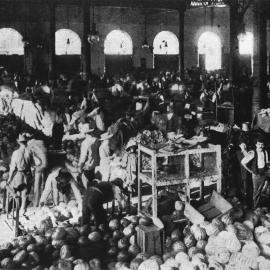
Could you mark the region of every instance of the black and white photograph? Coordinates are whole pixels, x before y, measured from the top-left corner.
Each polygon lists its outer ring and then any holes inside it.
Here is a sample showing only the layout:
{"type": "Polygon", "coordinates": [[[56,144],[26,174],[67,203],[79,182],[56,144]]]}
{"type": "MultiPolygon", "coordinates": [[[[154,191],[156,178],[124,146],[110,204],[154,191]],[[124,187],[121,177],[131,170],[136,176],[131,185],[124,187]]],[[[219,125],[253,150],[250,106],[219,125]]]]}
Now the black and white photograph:
{"type": "Polygon", "coordinates": [[[0,269],[24,270],[270,270],[270,0],[0,0],[0,269]]]}

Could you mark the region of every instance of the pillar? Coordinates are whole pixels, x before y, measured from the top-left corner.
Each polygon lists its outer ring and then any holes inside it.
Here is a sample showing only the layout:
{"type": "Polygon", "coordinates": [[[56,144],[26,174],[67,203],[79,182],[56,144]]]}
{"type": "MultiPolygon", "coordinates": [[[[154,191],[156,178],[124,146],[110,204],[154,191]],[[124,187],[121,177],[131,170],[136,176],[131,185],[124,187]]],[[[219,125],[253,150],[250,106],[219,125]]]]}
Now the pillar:
{"type": "Polygon", "coordinates": [[[56,14],[56,7],[55,2],[56,1],[52,0],[49,3],[49,45],[49,60],[48,67],[49,77],[53,77],[55,74],[55,41],[56,23],[56,17],[55,12],[56,14]]]}
{"type": "Polygon", "coordinates": [[[239,73],[239,50],[238,31],[239,27],[238,14],[237,9],[238,11],[237,4],[238,6],[237,1],[231,1],[230,8],[230,55],[229,68],[230,74],[229,74],[231,82],[236,85],[239,73]]]}
{"type": "Polygon", "coordinates": [[[91,71],[91,50],[90,45],[87,39],[90,32],[90,0],[82,0],[83,23],[83,32],[82,47],[81,64],[81,68],[83,75],[84,79],[85,78],[90,75],[91,71]]]}
{"type": "Polygon", "coordinates": [[[178,11],[179,11],[179,68],[180,76],[183,81],[184,78],[184,72],[185,74],[184,65],[184,22],[185,10],[185,6],[182,2],[178,11]]]}
{"type": "Polygon", "coordinates": [[[253,7],[254,17],[254,48],[253,71],[254,82],[253,89],[252,110],[254,114],[263,107],[267,106],[267,19],[265,6],[268,4],[262,0],[256,0],[253,7]]]}

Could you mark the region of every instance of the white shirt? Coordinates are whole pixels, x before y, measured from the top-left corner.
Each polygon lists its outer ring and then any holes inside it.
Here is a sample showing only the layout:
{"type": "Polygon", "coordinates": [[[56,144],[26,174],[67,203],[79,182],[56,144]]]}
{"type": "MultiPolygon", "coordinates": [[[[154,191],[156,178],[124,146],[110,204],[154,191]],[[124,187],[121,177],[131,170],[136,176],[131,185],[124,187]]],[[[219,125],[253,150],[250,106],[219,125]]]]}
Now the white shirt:
{"type": "MultiPolygon", "coordinates": [[[[265,159],[267,163],[268,161],[268,153],[265,151],[258,152],[257,150],[258,159],[258,163],[257,165],[259,169],[264,168],[266,164],[265,163],[265,159]],[[266,156],[264,158],[264,152],[266,156]]],[[[245,165],[247,165],[253,158],[254,160],[255,155],[255,151],[251,151],[249,152],[248,152],[246,156],[242,159],[241,163],[245,165]]]]}

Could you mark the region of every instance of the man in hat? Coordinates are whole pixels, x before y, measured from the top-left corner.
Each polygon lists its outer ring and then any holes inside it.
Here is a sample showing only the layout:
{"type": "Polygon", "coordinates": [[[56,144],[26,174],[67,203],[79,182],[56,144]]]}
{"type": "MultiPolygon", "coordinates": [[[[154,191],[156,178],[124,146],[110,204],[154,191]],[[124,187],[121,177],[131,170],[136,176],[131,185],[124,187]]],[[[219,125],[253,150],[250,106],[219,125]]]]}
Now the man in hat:
{"type": "Polygon", "coordinates": [[[30,154],[31,160],[31,165],[34,169],[34,207],[38,207],[41,194],[42,186],[44,186],[45,182],[44,176],[45,170],[46,169],[48,165],[47,156],[47,150],[43,141],[35,138],[33,133],[29,134],[28,132],[27,134],[25,134],[28,140],[27,145],[27,149],[30,154]]]}
{"type": "Polygon", "coordinates": [[[9,176],[7,181],[7,185],[9,185],[21,198],[21,209],[20,214],[24,215],[26,211],[26,204],[28,187],[29,181],[28,181],[31,173],[30,166],[30,155],[26,146],[27,146],[27,139],[24,135],[20,134],[17,140],[18,144],[19,144],[19,148],[13,152],[11,159],[10,165],[9,176]]]}
{"type": "Polygon", "coordinates": [[[84,124],[81,129],[81,133],[85,134],[85,138],[82,142],[81,145],[79,161],[78,166],[78,170],[82,175],[82,179],[84,187],[87,188],[88,182],[88,181],[92,181],[95,177],[95,167],[98,166],[99,160],[99,139],[94,136],[95,124],[93,121],[92,122],[84,124]]]}
{"type": "Polygon", "coordinates": [[[255,139],[255,143],[256,149],[253,151],[249,151],[242,160],[241,163],[248,172],[252,174],[253,190],[253,207],[257,207],[263,190],[267,180],[268,180],[270,176],[270,172],[268,166],[269,161],[268,160],[268,154],[264,148],[264,143],[263,138],[259,136],[255,139]]]}

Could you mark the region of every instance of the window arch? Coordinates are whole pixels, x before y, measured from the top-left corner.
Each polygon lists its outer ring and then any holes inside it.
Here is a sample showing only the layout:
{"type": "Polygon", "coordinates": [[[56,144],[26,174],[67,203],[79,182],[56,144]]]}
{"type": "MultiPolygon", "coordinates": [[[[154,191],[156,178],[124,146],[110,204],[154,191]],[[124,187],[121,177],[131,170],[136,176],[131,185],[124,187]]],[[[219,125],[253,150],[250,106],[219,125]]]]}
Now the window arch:
{"type": "Polygon", "coordinates": [[[153,49],[154,54],[163,55],[174,55],[179,54],[179,42],[177,36],[173,33],[169,31],[160,31],[155,37],[153,43],[154,51],[153,49]]]}
{"type": "Polygon", "coordinates": [[[253,48],[254,40],[253,33],[249,32],[244,33],[246,34],[241,34],[239,37],[239,53],[242,55],[253,55],[253,48]]]}
{"type": "Polygon", "coordinates": [[[104,54],[107,55],[132,55],[133,53],[133,45],[132,40],[130,36],[127,32],[120,30],[112,30],[106,37],[104,43],[104,54]]]}
{"type": "Polygon", "coordinates": [[[221,68],[221,55],[222,47],[220,37],[216,34],[212,32],[204,32],[200,37],[198,41],[198,51],[199,55],[204,55],[205,57],[205,69],[209,71],[212,70],[216,70],[221,68]]]}
{"type": "Polygon", "coordinates": [[[55,51],[56,55],[80,55],[81,53],[81,40],[78,34],[73,31],[69,29],[61,29],[55,32],[55,51]]]}
{"type": "Polygon", "coordinates": [[[3,55],[23,55],[24,53],[24,47],[23,38],[21,34],[19,32],[12,28],[1,28],[0,31],[0,54],[3,55]]]}

